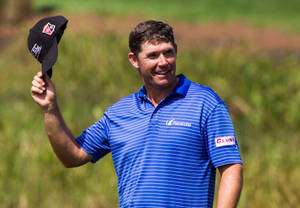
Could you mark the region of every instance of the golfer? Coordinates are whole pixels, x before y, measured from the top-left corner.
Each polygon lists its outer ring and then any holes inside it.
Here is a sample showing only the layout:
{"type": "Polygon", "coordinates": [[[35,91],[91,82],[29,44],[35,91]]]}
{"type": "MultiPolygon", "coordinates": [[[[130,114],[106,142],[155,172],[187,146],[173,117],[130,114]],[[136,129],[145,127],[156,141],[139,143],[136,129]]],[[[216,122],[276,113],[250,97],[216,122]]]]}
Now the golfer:
{"type": "Polygon", "coordinates": [[[31,94],[33,99],[42,109],[46,129],[52,148],[65,167],[76,167],[90,162],[94,163],[107,154],[111,152],[115,169],[118,179],[119,205],[123,208],[127,207],[141,208],[150,207],[169,208],[184,207],[188,208],[199,207],[213,207],[216,168],[220,173],[221,177],[218,192],[217,207],[236,207],[242,187],[242,163],[232,122],[226,106],[219,96],[210,88],[191,81],[182,74],[176,75],[177,46],[174,39],[172,27],[160,21],[149,21],[139,23],[131,32],[129,38],[129,49],[128,58],[133,67],[139,72],[143,85],[139,91],[123,98],[105,111],[103,117],[84,131],[76,138],[69,129],[60,112],[56,99],[56,94],[54,85],[47,75],[43,76],[41,72],[37,73],[32,82],[31,94]]]}

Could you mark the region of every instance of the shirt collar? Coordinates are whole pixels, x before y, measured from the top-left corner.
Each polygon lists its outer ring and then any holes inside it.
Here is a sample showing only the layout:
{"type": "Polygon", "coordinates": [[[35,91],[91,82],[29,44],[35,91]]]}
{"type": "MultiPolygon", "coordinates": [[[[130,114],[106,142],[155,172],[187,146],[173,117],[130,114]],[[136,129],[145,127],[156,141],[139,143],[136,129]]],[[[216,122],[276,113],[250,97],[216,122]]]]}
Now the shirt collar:
{"type": "MultiPolygon", "coordinates": [[[[179,80],[176,86],[173,91],[170,95],[178,95],[184,97],[186,96],[188,90],[191,83],[191,81],[186,78],[183,74],[180,74],[176,76],[180,79],[179,80]]],[[[146,90],[145,86],[144,86],[140,89],[139,93],[139,97],[145,99],[147,99],[146,90]]]]}

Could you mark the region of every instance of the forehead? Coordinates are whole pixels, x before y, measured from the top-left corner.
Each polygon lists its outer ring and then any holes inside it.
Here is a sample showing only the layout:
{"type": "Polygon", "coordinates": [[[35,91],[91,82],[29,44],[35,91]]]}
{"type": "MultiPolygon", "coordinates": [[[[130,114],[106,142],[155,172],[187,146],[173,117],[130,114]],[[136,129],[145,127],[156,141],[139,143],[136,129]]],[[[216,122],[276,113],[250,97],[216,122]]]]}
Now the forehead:
{"type": "Polygon", "coordinates": [[[149,52],[149,53],[157,51],[167,50],[171,49],[175,49],[172,43],[171,42],[159,41],[146,41],[141,44],[141,50],[140,52],[142,53],[149,52]]]}

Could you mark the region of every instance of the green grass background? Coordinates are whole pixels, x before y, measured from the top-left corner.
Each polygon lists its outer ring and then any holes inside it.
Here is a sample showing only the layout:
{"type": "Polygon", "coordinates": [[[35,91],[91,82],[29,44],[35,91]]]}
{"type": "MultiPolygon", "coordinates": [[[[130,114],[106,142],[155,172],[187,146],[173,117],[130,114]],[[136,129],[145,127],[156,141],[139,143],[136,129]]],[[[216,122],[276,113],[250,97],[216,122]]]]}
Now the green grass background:
{"type": "Polygon", "coordinates": [[[95,12],[101,15],[116,15],[120,16],[129,15],[139,15],[148,18],[169,18],[177,20],[184,20],[194,22],[205,22],[210,21],[227,22],[237,20],[246,21],[254,24],[258,26],[276,25],[294,32],[300,30],[300,17],[299,13],[300,9],[300,5],[298,0],[254,0],[250,1],[236,0],[160,0],[128,0],[87,0],[83,1],[77,0],[34,0],[34,7],[38,10],[47,10],[56,9],[57,11],[84,12],[95,12]]]}
{"type": "MultiPolygon", "coordinates": [[[[231,48],[212,48],[204,50],[187,45],[179,46],[178,63],[178,73],[183,73],[192,80],[213,88],[233,110],[232,116],[239,142],[244,163],[244,186],[239,207],[297,207],[300,203],[300,183],[298,178],[300,173],[299,135],[300,117],[300,66],[298,58],[292,54],[275,59],[269,55],[254,52],[246,53],[238,46],[231,48]]],[[[41,110],[32,100],[30,96],[31,79],[41,67],[28,52],[26,41],[28,29],[31,25],[25,24],[21,34],[9,43],[9,47],[0,52],[0,161],[0,206],[25,208],[52,207],[64,208],[73,207],[109,208],[118,207],[117,182],[110,155],[96,163],[73,169],[65,169],[55,156],[49,144],[44,128],[41,110]]],[[[59,46],[59,57],[54,69],[53,81],[56,85],[59,103],[65,119],[73,133],[77,136],[86,128],[100,118],[105,109],[120,98],[138,90],[141,85],[138,74],[130,65],[127,59],[127,34],[104,33],[100,35],[80,33],[71,33],[66,32],[59,46]]],[[[299,28],[297,21],[300,16],[296,11],[300,4],[293,0],[283,1],[276,0],[254,1],[247,3],[238,0],[222,1],[148,1],[98,1],[94,0],[78,1],[56,1],[36,0],[33,7],[38,11],[52,7],[60,12],[66,11],[74,15],[83,12],[94,12],[100,15],[116,16],[131,15],[186,21],[249,21],[260,26],[276,25],[280,28],[299,28]]]]}

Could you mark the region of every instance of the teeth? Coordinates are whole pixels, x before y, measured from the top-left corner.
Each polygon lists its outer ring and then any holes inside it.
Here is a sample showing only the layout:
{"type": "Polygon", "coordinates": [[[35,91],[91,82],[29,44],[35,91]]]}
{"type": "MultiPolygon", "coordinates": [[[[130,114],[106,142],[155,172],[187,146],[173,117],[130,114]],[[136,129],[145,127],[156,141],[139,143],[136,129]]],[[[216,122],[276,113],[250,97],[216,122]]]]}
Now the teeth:
{"type": "Polygon", "coordinates": [[[162,75],[164,75],[168,73],[170,71],[160,71],[162,72],[157,72],[157,74],[162,75]]]}

